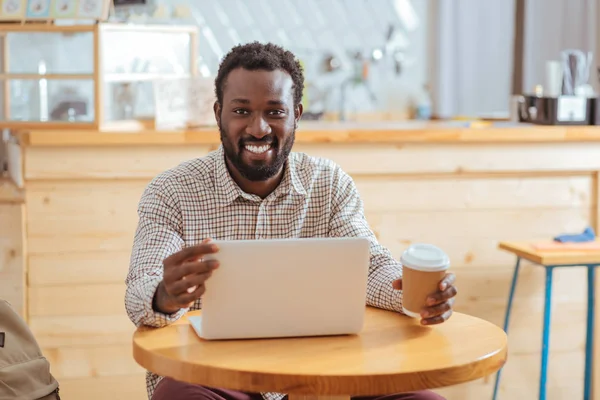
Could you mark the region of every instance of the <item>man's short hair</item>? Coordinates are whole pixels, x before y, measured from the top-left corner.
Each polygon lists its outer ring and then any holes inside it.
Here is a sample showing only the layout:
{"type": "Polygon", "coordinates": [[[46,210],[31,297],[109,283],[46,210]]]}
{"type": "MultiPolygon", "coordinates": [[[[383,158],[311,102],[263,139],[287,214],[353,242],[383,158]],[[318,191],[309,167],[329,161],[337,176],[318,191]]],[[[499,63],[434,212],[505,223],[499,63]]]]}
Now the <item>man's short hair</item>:
{"type": "Polygon", "coordinates": [[[220,65],[215,82],[215,93],[219,104],[222,104],[224,91],[227,77],[231,71],[237,68],[243,68],[249,70],[263,70],[272,71],[280,69],[287,72],[291,77],[293,82],[294,96],[294,106],[300,104],[303,95],[304,79],[302,68],[299,62],[295,57],[293,53],[277,45],[270,43],[264,44],[257,42],[234,46],[223,59],[220,65]]]}

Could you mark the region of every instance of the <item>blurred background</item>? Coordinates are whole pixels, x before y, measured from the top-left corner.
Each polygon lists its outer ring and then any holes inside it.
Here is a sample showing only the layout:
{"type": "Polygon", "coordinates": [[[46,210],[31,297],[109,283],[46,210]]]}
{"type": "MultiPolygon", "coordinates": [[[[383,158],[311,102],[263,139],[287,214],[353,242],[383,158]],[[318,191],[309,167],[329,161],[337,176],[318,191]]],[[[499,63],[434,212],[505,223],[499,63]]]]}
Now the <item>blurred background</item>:
{"type": "MultiPolygon", "coordinates": [[[[594,0],[531,0],[526,2],[511,0],[306,0],[256,1],[232,0],[209,1],[172,0],[117,0],[110,21],[136,24],[191,25],[199,27],[196,65],[200,76],[214,77],[221,57],[235,44],[256,41],[277,43],[295,52],[306,68],[306,95],[304,101],[308,114],[323,118],[386,119],[474,117],[508,117],[512,93],[533,92],[535,85],[544,83],[546,61],[559,59],[561,51],[570,48],[594,52],[598,44],[596,31],[597,7],[594,0]]],[[[66,38],[59,34],[30,33],[14,35],[9,42],[9,47],[20,50],[11,55],[10,70],[22,72],[38,72],[41,67],[58,71],[75,73],[92,70],[91,34],[74,34],[66,38]]],[[[105,58],[105,72],[130,73],[176,70],[186,64],[187,36],[177,38],[146,34],[141,41],[137,32],[128,35],[106,35],[102,45],[111,55],[105,58]]],[[[150,83],[135,85],[136,100],[135,109],[138,116],[152,114],[153,101],[150,83]]],[[[17,109],[30,100],[33,81],[16,81],[11,84],[15,113],[32,111],[17,109]]],[[[113,80],[111,90],[116,96],[125,89],[132,90],[125,76],[113,80]]],[[[73,89],[81,97],[92,98],[92,80],[73,89]]],[[[54,81],[49,94],[63,90],[54,81]]],[[[597,79],[592,76],[591,83],[597,88],[597,79]]]]}

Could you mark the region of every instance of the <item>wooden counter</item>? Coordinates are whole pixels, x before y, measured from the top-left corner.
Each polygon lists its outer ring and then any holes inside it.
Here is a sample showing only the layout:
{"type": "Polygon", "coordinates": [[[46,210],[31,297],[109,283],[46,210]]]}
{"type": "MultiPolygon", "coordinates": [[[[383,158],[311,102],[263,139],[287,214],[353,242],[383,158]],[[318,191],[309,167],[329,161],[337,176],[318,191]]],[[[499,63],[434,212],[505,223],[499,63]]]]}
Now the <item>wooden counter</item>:
{"type": "MultiPolygon", "coordinates": [[[[473,122],[408,122],[356,123],[352,122],[334,123],[305,121],[300,123],[297,133],[296,143],[301,144],[330,143],[491,143],[523,143],[600,141],[600,127],[588,126],[544,126],[525,124],[473,122]]],[[[201,129],[182,131],[164,131],[129,129],[97,131],[93,132],[82,130],[37,130],[20,133],[24,141],[32,146],[127,145],[147,145],[220,144],[219,134],[216,126],[201,129]]]]}
{"type": "Polygon", "coordinates": [[[0,176],[0,204],[22,204],[24,201],[24,194],[22,190],[9,178],[0,176]]]}
{"type": "Polygon", "coordinates": [[[23,218],[22,217],[24,198],[23,192],[10,179],[0,177],[0,297],[8,301],[21,315],[25,316],[25,282],[23,270],[22,225],[23,218]]]}
{"type": "MultiPolygon", "coordinates": [[[[458,279],[459,296],[456,309],[502,325],[514,259],[496,248],[500,240],[544,240],[561,233],[582,231],[588,224],[600,231],[600,127],[483,126],[465,127],[464,123],[402,124],[331,124],[301,122],[294,150],[330,158],[353,176],[364,200],[367,218],[382,244],[388,246],[397,258],[411,242],[422,241],[437,244],[448,252],[458,279]]],[[[50,361],[65,399],[104,399],[106,386],[116,398],[145,399],[144,373],[131,357],[131,338],[134,328],[124,312],[123,296],[133,236],[137,221],[136,208],[143,189],[156,174],[185,160],[205,155],[220,144],[215,128],[183,132],[19,132],[24,180],[23,247],[27,252],[21,276],[28,275],[25,293],[27,318],[50,361]]],[[[557,400],[562,393],[572,398],[582,398],[585,326],[585,270],[574,268],[556,271],[554,291],[548,392],[557,400]]],[[[541,337],[544,278],[542,269],[525,264],[517,288],[510,329],[509,356],[501,385],[501,398],[537,398],[541,337]]],[[[439,390],[451,400],[491,398],[493,378],[439,390]]],[[[595,381],[600,383],[600,370],[596,370],[595,381]]]]}

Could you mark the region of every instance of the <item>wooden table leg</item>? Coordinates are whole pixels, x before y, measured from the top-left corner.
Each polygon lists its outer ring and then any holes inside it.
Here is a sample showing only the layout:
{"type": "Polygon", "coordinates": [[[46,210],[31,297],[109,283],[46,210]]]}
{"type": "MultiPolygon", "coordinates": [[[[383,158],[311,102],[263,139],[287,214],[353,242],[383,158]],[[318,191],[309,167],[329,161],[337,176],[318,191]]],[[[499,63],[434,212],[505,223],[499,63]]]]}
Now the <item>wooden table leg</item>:
{"type": "MultiPolygon", "coordinates": [[[[593,350],[592,373],[592,377],[591,400],[600,400],[600,301],[597,300],[600,298],[600,274],[597,270],[596,276],[595,289],[595,312],[594,327],[593,350]]],[[[600,232],[600,171],[596,171],[594,175],[593,186],[593,196],[595,205],[592,209],[593,224],[595,228],[596,232],[600,232]]]]}
{"type": "Polygon", "coordinates": [[[341,396],[327,395],[293,395],[289,394],[289,400],[349,400],[351,396],[339,395],[341,396]]]}
{"type": "Polygon", "coordinates": [[[593,344],[592,377],[591,400],[600,400],[600,301],[597,299],[600,299],[600,267],[597,267],[595,285],[595,306],[594,333],[593,344]]]}

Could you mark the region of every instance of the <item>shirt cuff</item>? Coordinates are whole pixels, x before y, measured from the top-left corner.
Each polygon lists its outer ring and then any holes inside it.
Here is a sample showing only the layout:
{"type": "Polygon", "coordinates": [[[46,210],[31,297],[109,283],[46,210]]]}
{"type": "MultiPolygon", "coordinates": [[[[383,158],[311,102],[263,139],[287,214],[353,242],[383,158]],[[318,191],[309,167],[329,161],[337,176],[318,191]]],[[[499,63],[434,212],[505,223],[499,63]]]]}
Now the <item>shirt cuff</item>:
{"type": "Polygon", "coordinates": [[[144,292],[139,294],[145,297],[143,303],[143,311],[141,320],[139,322],[140,325],[145,325],[155,327],[162,327],[173,323],[180,319],[188,310],[188,308],[182,308],[175,313],[167,314],[153,310],[153,301],[154,295],[162,279],[151,278],[149,277],[142,280],[144,281],[137,287],[144,292]]]}
{"type": "Polygon", "coordinates": [[[391,265],[389,268],[381,267],[374,271],[368,278],[367,305],[391,311],[403,313],[402,306],[402,290],[393,289],[393,281],[402,277],[402,270],[391,265]]]}

